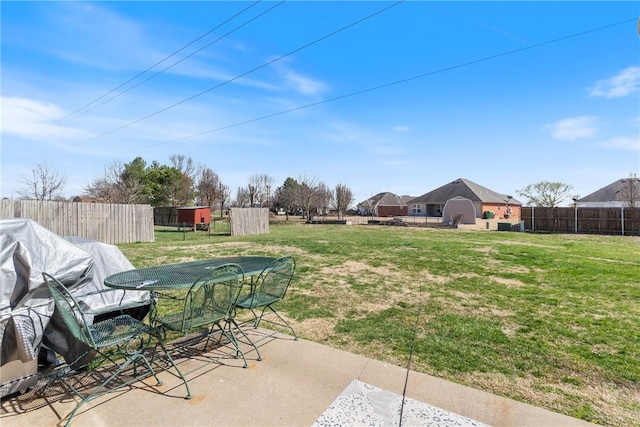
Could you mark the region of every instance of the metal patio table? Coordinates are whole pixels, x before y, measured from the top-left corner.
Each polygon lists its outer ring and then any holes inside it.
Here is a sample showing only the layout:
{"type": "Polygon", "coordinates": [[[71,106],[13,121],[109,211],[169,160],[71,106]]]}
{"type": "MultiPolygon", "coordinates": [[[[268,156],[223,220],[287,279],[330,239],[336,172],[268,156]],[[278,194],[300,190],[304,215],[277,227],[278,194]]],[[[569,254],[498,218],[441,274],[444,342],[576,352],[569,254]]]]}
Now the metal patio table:
{"type": "Polygon", "coordinates": [[[133,290],[139,291],[144,290],[152,291],[184,289],[188,288],[211,269],[227,263],[233,263],[238,264],[243,268],[246,278],[257,276],[277,258],[270,257],[250,256],[239,256],[237,257],[224,257],[148,267],[125,271],[111,275],[104,280],[104,284],[108,287],[116,289],[133,290]]]}

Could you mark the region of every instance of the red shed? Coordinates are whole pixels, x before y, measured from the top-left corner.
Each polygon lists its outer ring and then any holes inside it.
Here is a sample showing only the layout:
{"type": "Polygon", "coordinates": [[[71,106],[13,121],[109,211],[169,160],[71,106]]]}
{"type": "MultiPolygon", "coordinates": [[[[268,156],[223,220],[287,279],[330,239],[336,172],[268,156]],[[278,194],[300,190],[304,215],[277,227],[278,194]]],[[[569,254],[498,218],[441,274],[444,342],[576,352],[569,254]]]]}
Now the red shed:
{"type": "Polygon", "coordinates": [[[205,206],[197,206],[193,207],[178,207],[177,212],[178,222],[180,225],[187,224],[191,225],[195,231],[196,229],[207,230],[209,229],[209,225],[211,221],[211,212],[209,207],[205,206]]]}

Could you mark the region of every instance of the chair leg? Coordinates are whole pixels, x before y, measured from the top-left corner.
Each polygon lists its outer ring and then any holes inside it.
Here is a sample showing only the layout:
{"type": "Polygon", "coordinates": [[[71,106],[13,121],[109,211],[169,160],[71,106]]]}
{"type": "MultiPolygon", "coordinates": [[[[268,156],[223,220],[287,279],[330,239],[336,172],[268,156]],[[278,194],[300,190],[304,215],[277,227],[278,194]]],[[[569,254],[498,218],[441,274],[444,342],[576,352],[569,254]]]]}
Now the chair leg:
{"type": "MultiPolygon", "coordinates": [[[[161,381],[158,378],[155,372],[144,355],[137,353],[127,357],[125,362],[121,364],[116,364],[118,367],[115,372],[110,375],[108,379],[103,382],[88,395],[85,397],[81,395],[81,400],[70,414],[65,426],[70,426],[72,419],[80,408],[85,403],[93,399],[102,395],[102,391],[106,389],[108,384],[113,380],[131,364],[136,364],[138,359],[142,359],[151,374],[155,377],[157,382],[161,385],[161,381]]],[[[122,384],[112,390],[114,391],[120,388],[131,384],[143,378],[135,375],[133,379],[122,384]]]]}
{"type": "Polygon", "coordinates": [[[243,368],[247,368],[248,366],[244,353],[240,350],[239,343],[233,331],[230,326],[230,324],[227,320],[224,327],[217,326],[221,329],[222,335],[221,333],[220,340],[221,340],[223,334],[236,349],[236,358],[242,357],[244,363],[243,368]],[[227,331],[228,328],[228,333],[227,331]]]}
{"type": "MultiPolygon", "coordinates": [[[[280,325],[286,327],[292,331],[295,340],[298,340],[298,336],[293,328],[276,310],[271,307],[271,305],[266,305],[263,309],[260,316],[257,319],[255,326],[256,327],[258,326],[264,315],[264,313],[267,308],[271,310],[271,312],[275,314],[283,323],[280,325]]],[[[278,323],[272,322],[270,322],[276,324],[278,323]]],[[[269,322],[271,321],[266,320],[269,322]]]]}
{"type": "Polygon", "coordinates": [[[227,323],[232,333],[231,326],[232,325],[236,328],[255,350],[257,354],[257,360],[261,362],[262,358],[256,345],[255,344],[242,329],[238,323],[236,322],[234,318],[231,318],[227,323]]]}
{"type": "Polygon", "coordinates": [[[162,339],[159,332],[156,330],[154,333],[158,344],[159,344],[168,360],[184,383],[187,393],[185,397],[187,400],[192,398],[192,395],[190,391],[188,383],[186,379],[175,363],[173,359],[170,354],[166,348],[162,339]]]}

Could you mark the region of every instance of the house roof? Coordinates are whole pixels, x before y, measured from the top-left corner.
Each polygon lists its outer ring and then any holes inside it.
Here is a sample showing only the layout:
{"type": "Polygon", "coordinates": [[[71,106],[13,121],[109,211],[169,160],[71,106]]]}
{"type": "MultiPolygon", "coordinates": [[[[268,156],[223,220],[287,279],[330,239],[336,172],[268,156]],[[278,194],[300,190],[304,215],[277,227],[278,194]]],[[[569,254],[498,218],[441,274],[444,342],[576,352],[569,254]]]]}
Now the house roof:
{"type": "MultiPolygon", "coordinates": [[[[509,196],[505,194],[498,193],[467,179],[460,178],[411,200],[411,204],[420,203],[434,203],[443,204],[448,200],[457,197],[463,197],[475,201],[479,201],[485,203],[504,203],[508,200],[509,196]]],[[[513,198],[509,199],[509,204],[521,205],[521,202],[513,198]]]]}
{"type": "Polygon", "coordinates": [[[612,183],[578,200],[578,202],[603,202],[622,201],[626,201],[630,199],[630,192],[633,187],[637,198],[640,193],[640,178],[623,178],[612,183]],[[635,186],[631,187],[630,183],[635,184],[635,186]]]}
{"type": "Polygon", "coordinates": [[[366,206],[364,207],[372,206],[407,206],[409,201],[414,197],[405,195],[403,196],[399,196],[393,193],[389,192],[383,192],[377,194],[366,200],[358,204],[358,206],[366,206]]]}

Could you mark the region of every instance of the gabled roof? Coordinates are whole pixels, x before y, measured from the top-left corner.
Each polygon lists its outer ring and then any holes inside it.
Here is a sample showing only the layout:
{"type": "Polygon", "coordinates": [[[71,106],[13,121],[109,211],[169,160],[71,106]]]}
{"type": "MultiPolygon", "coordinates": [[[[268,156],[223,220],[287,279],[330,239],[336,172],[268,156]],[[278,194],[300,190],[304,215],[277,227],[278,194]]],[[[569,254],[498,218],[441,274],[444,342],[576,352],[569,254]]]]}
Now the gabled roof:
{"type": "Polygon", "coordinates": [[[521,202],[512,198],[510,200],[508,195],[499,193],[489,189],[467,179],[460,178],[411,200],[411,204],[420,203],[434,203],[443,204],[448,200],[457,197],[461,197],[469,199],[473,201],[479,201],[485,203],[506,203],[508,199],[510,204],[521,205],[521,202]]]}
{"type": "Polygon", "coordinates": [[[377,194],[366,200],[358,204],[358,206],[370,207],[379,206],[407,206],[409,201],[414,198],[411,196],[397,196],[396,194],[389,192],[383,192],[377,194]]]}
{"type": "Polygon", "coordinates": [[[616,181],[582,198],[577,201],[580,202],[589,202],[596,203],[618,201],[628,201],[631,197],[631,193],[630,195],[631,188],[635,188],[636,198],[640,195],[640,178],[625,178],[616,181]]]}

